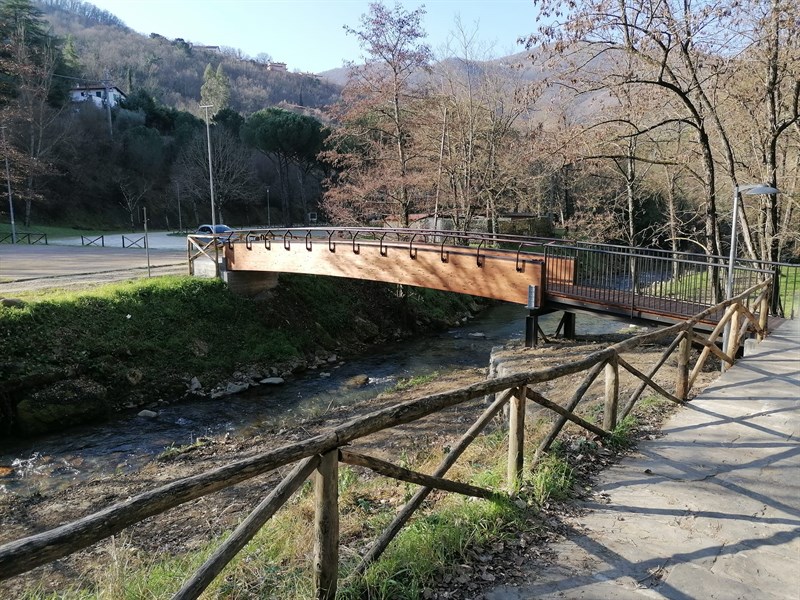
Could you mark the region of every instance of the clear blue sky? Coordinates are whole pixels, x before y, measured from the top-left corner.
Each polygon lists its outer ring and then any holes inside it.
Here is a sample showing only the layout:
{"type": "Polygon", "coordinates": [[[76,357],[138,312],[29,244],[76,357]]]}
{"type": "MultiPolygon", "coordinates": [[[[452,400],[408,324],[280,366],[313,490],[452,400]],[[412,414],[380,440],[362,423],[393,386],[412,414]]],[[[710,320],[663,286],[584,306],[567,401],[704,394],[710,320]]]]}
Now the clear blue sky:
{"type": "MultiPolygon", "coordinates": [[[[95,5],[116,15],[134,30],[145,34],[158,33],[171,39],[179,37],[194,43],[235,47],[252,57],[264,52],[270,54],[274,60],[287,63],[289,70],[319,72],[340,67],[345,60],[359,60],[360,50],[353,37],[345,34],[343,25],[358,28],[360,16],[368,11],[368,0],[89,0],[95,5]]],[[[455,19],[458,14],[466,31],[474,31],[477,23],[477,39],[497,57],[522,51],[516,40],[534,30],[536,11],[531,0],[431,0],[416,2],[403,0],[401,4],[410,11],[424,4],[427,12],[423,21],[429,44],[435,53],[446,43],[448,36],[455,28],[455,19]]],[[[393,0],[384,3],[393,7],[393,0]]]]}

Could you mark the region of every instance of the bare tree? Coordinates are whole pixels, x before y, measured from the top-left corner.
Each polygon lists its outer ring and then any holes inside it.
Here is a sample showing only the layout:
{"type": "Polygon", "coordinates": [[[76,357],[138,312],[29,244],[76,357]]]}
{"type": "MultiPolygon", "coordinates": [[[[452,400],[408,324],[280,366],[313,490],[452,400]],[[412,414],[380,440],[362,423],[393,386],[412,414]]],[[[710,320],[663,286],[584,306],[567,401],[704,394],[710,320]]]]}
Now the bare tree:
{"type": "MultiPolygon", "coordinates": [[[[775,108],[777,99],[784,98],[796,68],[786,59],[792,54],[785,46],[796,48],[796,5],[782,0],[765,0],[712,2],[704,0],[619,0],[612,3],[605,0],[580,0],[566,6],[555,0],[536,0],[549,23],[528,41],[532,44],[548,43],[561,59],[568,55],[576,72],[585,80],[587,72],[593,75],[597,91],[624,83],[669,100],[669,106],[639,123],[637,128],[643,133],[669,128],[673,123],[681,123],[693,132],[701,169],[695,170],[702,180],[705,246],[711,254],[720,254],[721,247],[717,213],[719,183],[718,168],[727,173],[733,185],[738,184],[737,169],[749,162],[744,155],[736,156],[732,142],[740,126],[727,117],[731,108],[726,87],[733,69],[742,64],[750,49],[763,46],[771,60],[764,61],[769,75],[761,82],[755,82],[768,113],[775,108]],[[778,23],[783,23],[794,33],[780,34],[778,23]],[[618,56],[627,56],[629,62],[619,60],[618,56]],[[782,85],[775,87],[782,76],[782,85]]],[[[795,100],[783,103],[783,117],[770,119],[766,147],[777,141],[797,118],[795,100]]],[[[764,211],[764,232],[776,219],[776,212],[771,207],[764,211]]],[[[746,245],[754,255],[754,243],[746,236],[746,245]]],[[[765,163],[775,163],[767,154],[765,163]]]]}
{"type": "Polygon", "coordinates": [[[131,231],[135,231],[135,216],[142,200],[150,190],[149,183],[140,179],[126,176],[119,181],[118,185],[122,196],[119,204],[124,208],[129,217],[131,231]]]}
{"type": "MultiPolygon", "coordinates": [[[[731,6],[736,30],[744,41],[737,55],[730,60],[719,87],[727,110],[715,113],[721,131],[728,127],[733,133],[726,137],[727,167],[732,185],[739,185],[742,171],[748,179],[778,187],[781,179],[786,183],[779,187],[794,188],[797,184],[797,170],[783,166],[792,162],[791,153],[797,154],[797,144],[781,146],[781,142],[792,134],[792,126],[800,124],[800,7],[794,2],[783,0],[748,0],[731,6]]],[[[758,203],[755,229],[748,226],[747,210],[740,211],[745,245],[752,259],[758,256],[765,260],[780,260],[780,204],[783,198],[789,198],[786,206],[791,206],[791,195],[763,195],[758,203]],[[750,236],[751,229],[755,235],[755,241],[750,236]]]]}
{"type": "MultiPolygon", "coordinates": [[[[223,127],[214,126],[211,131],[212,160],[215,195],[215,206],[221,223],[223,219],[223,210],[233,203],[250,203],[257,197],[259,187],[256,181],[251,152],[242,142],[223,127]]],[[[207,144],[204,131],[198,131],[182,150],[177,159],[173,173],[173,180],[179,183],[182,196],[191,198],[195,205],[210,206],[210,188],[209,184],[207,144]]]]}
{"type": "Polygon", "coordinates": [[[4,45],[0,54],[0,64],[13,83],[14,90],[4,111],[4,121],[9,127],[9,137],[11,142],[26,159],[15,161],[16,168],[23,171],[25,182],[21,191],[25,201],[23,219],[25,226],[30,226],[33,201],[40,198],[37,188],[37,178],[52,171],[49,158],[55,148],[62,142],[68,131],[69,121],[61,118],[64,111],[64,98],[58,98],[54,76],[60,61],[60,51],[53,38],[44,31],[41,13],[28,2],[20,1],[6,4],[3,8],[2,23],[4,45]]]}
{"type": "MultiPolygon", "coordinates": [[[[530,110],[535,96],[534,89],[522,80],[519,66],[490,60],[488,51],[476,42],[477,27],[471,30],[466,29],[460,20],[456,18],[454,31],[445,52],[447,56],[437,64],[433,71],[435,95],[441,125],[432,132],[431,148],[439,150],[437,159],[447,180],[450,200],[447,207],[451,210],[457,228],[467,230],[473,217],[481,212],[486,216],[491,231],[497,231],[498,212],[504,206],[519,205],[521,196],[527,192],[522,183],[526,178],[525,168],[529,158],[524,153],[526,145],[520,142],[524,134],[517,126],[521,118],[530,110]]],[[[443,179],[437,176],[437,197],[443,179]]]]}
{"type": "Polygon", "coordinates": [[[335,185],[328,190],[325,201],[329,214],[356,216],[360,212],[362,218],[372,212],[382,216],[395,214],[407,226],[412,206],[424,193],[419,189],[426,187],[421,164],[424,159],[417,135],[420,104],[425,92],[414,80],[415,75],[427,69],[431,54],[429,48],[423,41],[425,34],[421,27],[424,7],[408,12],[397,2],[392,10],[378,2],[371,2],[367,14],[362,15],[360,29],[344,27],[348,33],[355,36],[365,54],[365,63],[360,65],[350,64],[350,78],[344,90],[341,117],[344,126],[330,139],[333,150],[325,156],[340,172],[335,185]],[[360,199],[361,208],[351,202],[353,197],[360,199]]]}

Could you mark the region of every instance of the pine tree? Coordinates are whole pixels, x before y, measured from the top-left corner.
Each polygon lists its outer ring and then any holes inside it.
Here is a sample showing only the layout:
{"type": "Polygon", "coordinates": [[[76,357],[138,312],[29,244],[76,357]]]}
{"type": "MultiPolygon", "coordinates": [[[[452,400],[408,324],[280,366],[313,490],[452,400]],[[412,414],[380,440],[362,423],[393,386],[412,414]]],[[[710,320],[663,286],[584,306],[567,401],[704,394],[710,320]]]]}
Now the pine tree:
{"type": "Polygon", "coordinates": [[[218,112],[228,107],[231,94],[229,81],[224,72],[222,63],[220,63],[215,71],[209,62],[204,71],[203,78],[203,83],[201,89],[201,105],[213,105],[215,112],[218,112]]]}

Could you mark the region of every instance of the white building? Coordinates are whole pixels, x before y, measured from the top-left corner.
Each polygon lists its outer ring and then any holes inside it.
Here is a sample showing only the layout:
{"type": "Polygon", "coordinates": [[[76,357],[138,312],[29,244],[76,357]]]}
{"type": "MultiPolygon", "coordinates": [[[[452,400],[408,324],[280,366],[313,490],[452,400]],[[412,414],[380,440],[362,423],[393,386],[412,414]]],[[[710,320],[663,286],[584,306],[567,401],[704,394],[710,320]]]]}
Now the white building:
{"type": "Polygon", "coordinates": [[[126,95],[118,88],[114,86],[107,88],[100,86],[87,86],[83,87],[78,87],[74,88],[69,91],[71,101],[76,102],[92,101],[99,108],[106,108],[106,94],[110,95],[110,104],[111,108],[116,107],[121,101],[126,99],[126,95]]]}

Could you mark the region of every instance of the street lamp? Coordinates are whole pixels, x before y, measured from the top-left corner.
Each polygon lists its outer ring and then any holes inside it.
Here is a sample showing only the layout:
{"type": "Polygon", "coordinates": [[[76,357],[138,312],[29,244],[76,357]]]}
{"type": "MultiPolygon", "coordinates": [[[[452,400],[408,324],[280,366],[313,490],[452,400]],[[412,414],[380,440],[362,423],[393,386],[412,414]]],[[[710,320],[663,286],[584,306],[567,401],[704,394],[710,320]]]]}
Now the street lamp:
{"type": "Polygon", "coordinates": [[[5,168],[7,188],[9,207],[12,244],[16,244],[16,229],[10,177],[10,172],[8,154],[8,150],[6,144],[5,130],[7,126],[3,125],[0,129],[2,129],[2,141],[5,160],[5,168]]]}
{"type": "Polygon", "coordinates": [[[212,164],[212,154],[210,136],[209,114],[208,109],[213,107],[213,105],[202,105],[199,107],[205,109],[205,115],[207,134],[208,161],[209,165],[209,179],[211,202],[211,215],[212,233],[216,234],[215,200],[214,195],[213,175],[212,164]]]}
{"type": "Polygon", "coordinates": [[[780,192],[776,188],[764,185],[756,185],[738,186],[737,184],[734,188],[730,246],[730,250],[728,270],[728,277],[726,291],[726,299],[733,298],[734,280],[734,266],[737,254],[737,234],[738,216],[740,197],[743,195],[774,195],[780,192]]]}
{"type": "MultiPolygon", "coordinates": [[[[734,294],[735,263],[737,254],[737,236],[738,216],[740,199],[742,195],[775,195],[780,191],[773,187],[765,185],[750,185],[740,186],[736,185],[733,191],[733,203],[728,274],[726,288],[726,300],[730,300],[734,294]]],[[[723,336],[723,348],[728,349],[731,333],[730,321],[726,324],[723,336]]]]}

